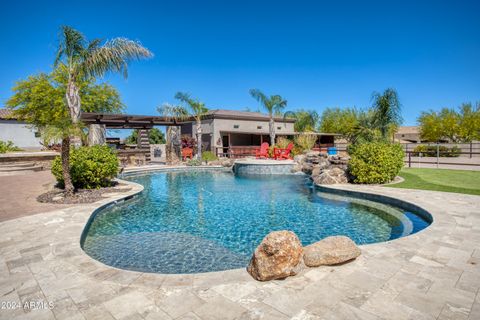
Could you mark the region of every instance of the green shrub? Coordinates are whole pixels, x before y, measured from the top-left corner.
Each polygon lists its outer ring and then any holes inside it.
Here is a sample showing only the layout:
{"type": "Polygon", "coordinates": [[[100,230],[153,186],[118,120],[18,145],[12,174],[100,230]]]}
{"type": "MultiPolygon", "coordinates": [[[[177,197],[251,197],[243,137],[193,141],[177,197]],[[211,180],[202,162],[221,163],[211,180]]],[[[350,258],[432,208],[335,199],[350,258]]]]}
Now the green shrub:
{"type": "Polygon", "coordinates": [[[391,144],[384,142],[368,142],[355,145],[354,147],[349,150],[351,157],[348,167],[349,173],[352,177],[354,183],[377,184],[389,182],[395,178],[403,166],[404,164],[404,152],[400,144],[391,144]]]}
{"type": "Polygon", "coordinates": [[[294,140],[295,144],[299,150],[303,151],[307,151],[311,150],[314,146],[317,139],[317,135],[309,134],[301,134],[296,136],[294,140]]]}
{"type": "Polygon", "coordinates": [[[461,148],[460,148],[457,146],[453,146],[450,150],[448,156],[449,157],[458,157],[460,156],[461,148]]]}
{"type": "Polygon", "coordinates": [[[191,159],[187,161],[186,165],[189,166],[200,166],[202,165],[202,161],[198,159],[191,159]]]}
{"type": "Polygon", "coordinates": [[[21,151],[21,149],[15,146],[12,141],[7,141],[5,142],[0,140],[0,153],[3,153],[15,151],[21,151]]]}
{"type": "Polygon", "coordinates": [[[203,152],[202,153],[202,157],[201,155],[202,160],[208,163],[209,161],[213,161],[218,160],[218,157],[211,151],[205,151],[203,152]]]}
{"type": "MultiPolygon", "coordinates": [[[[118,160],[114,151],[106,146],[93,146],[89,147],[81,147],[72,150],[70,154],[70,171],[73,184],[76,188],[93,189],[111,185],[111,180],[118,174],[118,160]]],[[[63,171],[60,157],[56,157],[53,162],[51,171],[59,183],[63,186],[63,171]]]]}
{"type": "MultiPolygon", "coordinates": [[[[419,145],[414,148],[414,149],[412,153],[412,156],[420,156],[420,154],[424,157],[436,157],[437,155],[437,146],[435,145],[419,145]]],[[[449,148],[445,146],[439,146],[438,149],[440,158],[441,157],[456,157],[460,156],[461,149],[457,146],[453,146],[452,148],[449,148]]]]}

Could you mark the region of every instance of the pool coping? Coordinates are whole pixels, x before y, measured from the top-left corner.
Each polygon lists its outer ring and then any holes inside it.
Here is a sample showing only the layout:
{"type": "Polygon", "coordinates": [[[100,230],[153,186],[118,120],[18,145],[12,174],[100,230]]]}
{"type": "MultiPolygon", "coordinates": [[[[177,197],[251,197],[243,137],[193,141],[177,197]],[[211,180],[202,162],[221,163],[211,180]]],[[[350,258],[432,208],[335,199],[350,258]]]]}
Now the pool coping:
{"type": "MultiPolygon", "coordinates": [[[[127,292],[135,292],[135,297],[156,292],[193,292],[208,304],[210,300],[200,293],[215,288],[216,294],[224,288],[250,287],[260,291],[278,289],[271,299],[263,299],[259,310],[273,309],[281,315],[291,317],[299,312],[298,308],[277,300],[285,295],[294,301],[305,288],[321,286],[328,279],[337,279],[328,283],[338,291],[347,286],[345,290],[367,290],[361,306],[349,300],[348,309],[388,318],[387,313],[401,306],[397,311],[408,310],[409,314],[440,316],[448,302],[452,306],[466,305],[470,314],[473,305],[480,305],[478,295],[480,284],[478,280],[462,281],[464,274],[470,276],[479,272],[480,252],[480,230],[478,226],[480,221],[480,196],[454,194],[406,189],[386,188],[379,186],[345,185],[322,186],[332,192],[353,192],[359,195],[382,196],[402,201],[426,210],[433,218],[433,223],[425,229],[409,236],[385,242],[361,245],[362,255],[351,263],[336,267],[307,268],[300,274],[282,281],[258,282],[250,277],[244,268],[196,274],[167,274],[149,273],[125,270],[106,265],[88,256],[80,246],[80,239],[90,218],[104,208],[129,199],[142,192],[144,186],[128,181],[124,182],[132,187],[128,192],[109,194],[107,198],[92,204],[68,208],[7,221],[0,224],[0,246],[2,271],[9,273],[9,282],[16,289],[12,294],[22,300],[30,294],[21,289],[26,287],[25,276],[35,280],[35,286],[47,300],[56,300],[62,292],[78,307],[77,313],[83,312],[80,307],[90,308],[82,303],[99,304],[108,309],[115,319],[121,319],[115,312],[129,307],[116,304],[114,308],[109,305],[109,300],[116,301],[124,288],[128,288],[127,292]],[[371,281],[388,284],[393,278],[385,264],[403,274],[418,277],[430,284],[426,291],[419,287],[412,288],[406,283],[388,285],[402,286],[402,291],[391,293],[384,287],[372,289],[371,281]],[[448,272],[455,273],[457,280],[450,283],[441,277],[448,272]],[[105,290],[110,292],[111,288],[116,288],[112,296],[98,297],[98,291],[105,290]],[[424,304],[420,305],[407,297],[421,295],[424,304]],[[383,308],[378,308],[390,293],[392,301],[383,308]],[[443,308],[428,309],[441,299],[443,308]],[[292,286],[300,286],[300,292],[292,291],[292,286]],[[81,296],[75,295],[78,290],[84,292],[81,296]],[[49,280],[50,274],[55,275],[55,280],[49,280]],[[382,297],[377,297],[375,292],[382,292],[382,297]],[[378,269],[377,264],[385,267],[378,269]]],[[[245,301],[230,299],[235,303],[230,309],[241,305],[243,310],[250,308],[245,301]]],[[[303,305],[301,312],[315,314],[315,306],[303,305]]],[[[345,307],[344,302],[334,299],[337,307],[345,307]]],[[[22,316],[13,310],[8,317],[22,316]]],[[[317,289],[314,296],[308,295],[309,299],[321,293],[317,289]]],[[[270,296],[266,291],[263,295],[270,296]]]]}

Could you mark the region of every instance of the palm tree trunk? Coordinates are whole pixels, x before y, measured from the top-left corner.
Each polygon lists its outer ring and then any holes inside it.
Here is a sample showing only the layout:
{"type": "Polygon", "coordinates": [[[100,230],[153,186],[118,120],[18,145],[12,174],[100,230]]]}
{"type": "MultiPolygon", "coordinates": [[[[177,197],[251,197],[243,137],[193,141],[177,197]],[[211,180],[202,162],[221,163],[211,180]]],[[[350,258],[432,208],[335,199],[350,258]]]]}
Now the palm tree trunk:
{"type": "Polygon", "coordinates": [[[175,126],[170,126],[167,128],[166,151],[166,160],[167,164],[176,164],[180,162],[181,152],[181,147],[180,128],[175,126]]]}
{"type": "Polygon", "coordinates": [[[62,139],[61,152],[62,168],[64,184],[65,191],[65,195],[68,197],[73,196],[74,188],[71,178],[70,171],[70,137],[66,137],[62,139]]]}
{"type": "Polygon", "coordinates": [[[172,154],[173,150],[172,145],[172,131],[170,126],[168,126],[166,132],[166,145],[165,150],[166,164],[172,164],[172,154]]]}
{"type": "Polygon", "coordinates": [[[196,157],[197,159],[201,159],[202,151],[202,136],[201,121],[198,119],[197,118],[196,125],[196,131],[197,149],[197,153],[196,157]]]}
{"type": "Polygon", "coordinates": [[[271,145],[275,145],[275,124],[273,118],[274,117],[270,117],[269,124],[269,131],[271,143],[271,145]]]}
{"type": "MultiPolygon", "coordinates": [[[[66,96],[67,103],[69,108],[71,118],[74,125],[78,124],[80,120],[81,108],[81,101],[79,93],[79,89],[76,84],[74,78],[70,74],[67,87],[66,96]]],[[[81,146],[81,141],[80,137],[73,137],[73,144],[77,147],[81,146]]]]}

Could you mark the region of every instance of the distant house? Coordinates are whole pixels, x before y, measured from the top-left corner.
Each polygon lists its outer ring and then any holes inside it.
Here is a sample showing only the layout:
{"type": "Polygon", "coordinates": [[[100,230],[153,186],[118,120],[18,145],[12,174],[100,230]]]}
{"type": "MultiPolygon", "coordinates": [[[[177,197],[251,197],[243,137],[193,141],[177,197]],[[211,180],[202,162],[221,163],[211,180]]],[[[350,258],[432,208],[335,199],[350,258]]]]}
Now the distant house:
{"type": "Polygon", "coordinates": [[[23,149],[30,150],[40,150],[42,147],[41,143],[40,134],[33,128],[29,125],[12,117],[12,112],[8,109],[0,109],[0,141],[12,141],[14,145],[23,149]]]}
{"type": "MultiPolygon", "coordinates": [[[[399,126],[397,133],[394,134],[395,141],[402,143],[418,143],[429,142],[421,139],[420,132],[420,127],[418,126],[401,126],[400,128],[399,126]]],[[[449,142],[448,140],[444,139],[443,139],[438,142],[449,142]]]]}
{"type": "Polygon", "coordinates": [[[395,140],[401,143],[418,143],[422,142],[421,138],[420,137],[420,130],[418,126],[400,126],[394,136],[395,140]]]}
{"type": "MultiPolygon", "coordinates": [[[[218,110],[210,110],[206,116],[202,119],[202,150],[210,150],[218,154],[243,155],[251,154],[253,148],[256,148],[264,142],[271,144],[269,132],[269,116],[258,112],[250,112],[216,109],[218,110]]],[[[277,137],[283,137],[291,139],[299,133],[294,131],[294,124],[296,120],[291,118],[275,117],[275,132],[277,137]]],[[[324,145],[333,146],[335,134],[319,134],[317,143],[324,145]]],[[[182,124],[181,129],[182,135],[186,134],[193,136],[195,135],[195,122],[191,122],[182,124]]]]}

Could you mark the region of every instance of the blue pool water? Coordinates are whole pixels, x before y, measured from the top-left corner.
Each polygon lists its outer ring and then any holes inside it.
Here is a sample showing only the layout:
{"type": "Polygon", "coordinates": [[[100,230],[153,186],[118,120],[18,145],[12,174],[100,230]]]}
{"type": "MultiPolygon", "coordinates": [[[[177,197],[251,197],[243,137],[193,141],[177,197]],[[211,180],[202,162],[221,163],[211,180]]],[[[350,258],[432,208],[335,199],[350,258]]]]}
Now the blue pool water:
{"type": "Polygon", "coordinates": [[[417,215],[389,206],[369,201],[318,193],[304,176],[291,175],[283,176],[239,177],[228,172],[208,170],[160,173],[154,173],[127,178],[132,181],[142,184],[145,188],[144,192],[134,199],[99,212],[86,230],[82,245],[86,253],[105,264],[129,270],[164,273],[191,273],[215,271],[245,267],[256,247],[269,232],[276,230],[293,230],[305,246],[330,235],[347,235],[360,245],[390,240],[416,232],[426,227],[429,223],[417,215]]]}

